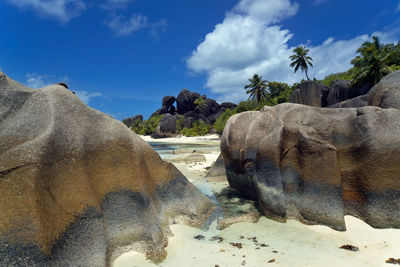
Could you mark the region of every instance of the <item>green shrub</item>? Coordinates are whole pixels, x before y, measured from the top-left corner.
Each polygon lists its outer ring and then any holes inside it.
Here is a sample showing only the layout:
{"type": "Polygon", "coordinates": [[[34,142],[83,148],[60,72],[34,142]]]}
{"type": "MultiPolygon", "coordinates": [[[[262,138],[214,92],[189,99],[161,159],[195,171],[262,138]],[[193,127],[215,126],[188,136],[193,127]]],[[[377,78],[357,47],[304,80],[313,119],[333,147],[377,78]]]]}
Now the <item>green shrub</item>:
{"type": "Polygon", "coordinates": [[[138,134],[143,135],[149,135],[153,133],[156,129],[163,115],[156,115],[152,117],[151,117],[147,120],[143,121],[143,122],[140,129],[139,128],[138,134]]]}
{"type": "Polygon", "coordinates": [[[179,131],[179,133],[189,137],[192,136],[203,136],[209,133],[211,129],[211,126],[203,121],[201,120],[197,121],[195,121],[192,128],[186,128],[186,127],[179,131]]]}
{"type": "Polygon", "coordinates": [[[322,80],[321,79],[321,83],[328,87],[331,85],[332,81],[338,80],[338,79],[351,81],[353,79],[354,75],[354,68],[351,69],[345,72],[333,74],[331,74],[327,76],[322,80]]]}
{"type": "Polygon", "coordinates": [[[246,111],[255,110],[257,107],[258,103],[255,101],[249,100],[245,100],[247,101],[241,101],[234,109],[235,112],[238,113],[244,112],[246,111]]]}
{"type": "Polygon", "coordinates": [[[222,134],[223,131],[226,123],[229,118],[235,114],[236,114],[236,110],[226,109],[217,119],[213,125],[213,127],[217,132],[218,134],[222,134]]]}
{"type": "Polygon", "coordinates": [[[183,115],[178,115],[177,118],[176,124],[176,128],[177,132],[179,132],[184,128],[184,124],[185,116],[183,115]]]}

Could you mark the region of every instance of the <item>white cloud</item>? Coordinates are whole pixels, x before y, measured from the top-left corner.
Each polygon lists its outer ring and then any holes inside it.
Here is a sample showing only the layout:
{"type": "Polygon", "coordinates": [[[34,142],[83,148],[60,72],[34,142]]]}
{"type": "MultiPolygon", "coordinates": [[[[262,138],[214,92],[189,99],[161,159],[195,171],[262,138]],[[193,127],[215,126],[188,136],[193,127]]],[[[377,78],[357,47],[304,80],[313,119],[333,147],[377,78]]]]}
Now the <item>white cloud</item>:
{"type": "Polygon", "coordinates": [[[67,23],[71,19],[75,17],[80,15],[86,8],[85,3],[81,0],[5,0],[21,9],[31,9],[35,11],[38,15],[46,18],[58,21],[62,23],[67,23]]]}
{"type": "Polygon", "coordinates": [[[279,22],[283,19],[292,16],[296,14],[299,8],[298,4],[289,0],[242,0],[234,7],[232,12],[228,13],[228,17],[238,14],[251,17],[259,20],[266,24],[275,23],[279,22]]]}
{"type": "MultiPolygon", "coordinates": [[[[289,47],[288,42],[293,36],[291,32],[275,24],[284,18],[295,15],[298,5],[287,0],[241,0],[233,10],[227,14],[223,22],[217,25],[211,33],[207,34],[204,41],[200,43],[187,61],[188,69],[198,73],[205,72],[208,77],[205,86],[216,94],[220,94],[220,101],[236,101],[246,99],[247,97],[243,88],[255,73],[262,75],[264,79],[271,81],[280,81],[290,83],[297,82],[306,77],[299,70],[295,75],[290,67],[290,56],[294,47],[289,47]]],[[[356,56],[356,49],[364,42],[370,38],[367,34],[348,40],[336,40],[329,38],[320,45],[314,46],[307,45],[310,49],[310,54],[314,60],[314,68],[309,69],[309,76],[320,79],[331,73],[341,72],[350,68],[350,60],[356,56]]],[[[390,36],[377,32],[384,42],[390,40],[390,36]]]]}
{"type": "Polygon", "coordinates": [[[132,14],[129,20],[120,15],[116,15],[115,13],[110,13],[108,19],[105,21],[105,25],[113,31],[114,31],[117,36],[127,36],[133,33],[144,29],[148,29],[153,36],[158,37],[158,32],[164,32],[168,26],[168,22],[166,19],[162,19],[157,22],[149,22],[147,16],[139,14],[132,14]]]}
{"type": "Polygon", "coordinates": [[[87,104],[90,102],[91,98],[97,97],[101,97],[103,95],[100,93],[89,93],[86,91],[82,91],[79,90],[75,91],[76,95],[81,99],[82,103],[83,101],[86,105],[87,104]]]}
{"type": "Polygon", "coordinates": [[[109,18],[105,21],[105,25],[115,32],[116,36],[125,36],[129,35],[134,32],[142,29],[148,25],[147,18],[148,17],[138,14],[132,14],[130,18],[130,19],[125,20],[122,16],[114,14],[110,14],[109,18]]]}
{"type": "Polygon", "coordinates": [[[26,76],[27,80],[25,84],[27,85],[25,86],[35,89],[39,89],[46,86],[46,85],[51,84],[49,83],[46,84],[44,80],[45,80],[47,76],[45,75],[38,75],[35,73],[28,73],[26,76]]]}

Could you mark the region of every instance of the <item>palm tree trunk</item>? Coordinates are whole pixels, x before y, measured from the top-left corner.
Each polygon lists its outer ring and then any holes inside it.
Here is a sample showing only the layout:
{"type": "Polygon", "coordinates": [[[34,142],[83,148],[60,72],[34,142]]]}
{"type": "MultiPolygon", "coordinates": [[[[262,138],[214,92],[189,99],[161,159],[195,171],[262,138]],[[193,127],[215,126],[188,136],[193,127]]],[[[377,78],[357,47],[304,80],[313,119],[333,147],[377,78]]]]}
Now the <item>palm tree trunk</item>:
{"type": "Polygon", "coordinates": [[[308,76],[308,70],[306,68],[305,73],[308,81],[309,80],[310,80],[308,76]]]}

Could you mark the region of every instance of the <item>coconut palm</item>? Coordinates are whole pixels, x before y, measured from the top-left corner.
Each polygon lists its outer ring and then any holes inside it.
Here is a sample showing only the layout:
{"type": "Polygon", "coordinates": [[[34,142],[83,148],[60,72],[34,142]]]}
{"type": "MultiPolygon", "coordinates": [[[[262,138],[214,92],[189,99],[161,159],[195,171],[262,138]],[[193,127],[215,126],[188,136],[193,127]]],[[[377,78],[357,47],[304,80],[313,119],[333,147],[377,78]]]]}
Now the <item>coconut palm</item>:
{"type": "Polygon", "coordinates": [[[201,97],[201,96],[197,98],[194,102],[195,106],[196,104],[195,110],[197,110],[201,112],[204,112],[207,108],[208,107],[205,100],[201,97]]]}
{"type": "Polygon", "coordinates": [[[256,100],[259,104],[261,100],[268,98],[267,87],[267,83],[269,83],[265,80],[262,80],[262,76],[257,75],[259,74],[254,74],[253,78],[248,79],[250,83],[243,88],[249,90],[246,90],[246,93],[251,95],[248,97],[252,99],[252,100],[256,100]]]}
{"type": "Polygon", "coordinates": [[[392,44],[386,45],[382,44],[377,36],[372,37],[372,42],[367,41],[363,43],[361,47],[356,50],[360,55],[355,58],[350,62],[354,65],[355,71],[354,78],[352,84],[355,85],[360,85],[368,83],[372,86],[379,82],[382,78],[394,70],[391,65],[395,63],[399,56],[399,50],[392,44]]]}
{"type": "Polygon", "coordinates": [[[293,55],[289,57],[292,62],[289,66],[295,69],[294,70],[295,74],[298,70],[300,68],[302,72],[305,72],[308,81],[309,80],[310,80],[308,76],[308,68],[309,66],[313,67],[312,61],[314,60],[308,55],[308,54],[310,50],[302,46],[299,46],[293,50],[294,54],[293,55]]]}

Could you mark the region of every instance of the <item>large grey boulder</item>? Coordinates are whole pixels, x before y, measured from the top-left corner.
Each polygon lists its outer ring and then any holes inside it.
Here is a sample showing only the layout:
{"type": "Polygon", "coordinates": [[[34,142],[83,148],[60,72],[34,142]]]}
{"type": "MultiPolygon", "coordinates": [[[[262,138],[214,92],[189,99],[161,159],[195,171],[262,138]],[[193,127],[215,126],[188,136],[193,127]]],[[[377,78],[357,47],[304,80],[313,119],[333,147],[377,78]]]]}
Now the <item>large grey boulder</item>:
{"type": "Polygon", "coordinates": [[[163,161],[149,145],[120,122],[87,106],[63,86],[55,85],[36,90],[30,89],[10,79],[0,72],[0,266],[111,266],[114,259],[126,250],[136,250],[144,253],[153,260],[161,260],[166,255],[165,248],[170,231],[169,223],[173,221],[199,226],[215,206],[181,174],[173,165],[163,161]]]}
{"type": "Polygon", "coordinates": [[[281,104],[274,107],[265,107],[259,112],[245,112],[232,116],[227,123],[221,139],[221,152],[224,158],[227,177],[230,185],[249,197],[257,200],[265,215],[283,221],[291,217],[310,224],[323,224],[339,230],[345,230],[344,215],[356,216],[376,228],[400,228],[400,167],[400,110],[369,107],[342,109],[324,109],[292,104],[281,104]]]}
{"type": "Polygon", "coordinates": [[[177,117],[178,116],[167,113],[168,114],[164,114],[160,121],[160,122],[156,129],[152,134],[152,138],[163,138],[172,137],[176,136],[177,132],[177,117]]]}
{"type": "Polygon", "coordinates": [[[329,88],[320,83],[316,81],[304,81],[299,85],[299,89],[297,89],[291,94],[290,99],[290,103],[296,103],[316,107],[327,107],[327,99],[329,88]]]}
{"type": "Polygon", "coordinates": [[[368,92],[368,105],[372,106],[376,106],[384,108],[393,108],[400,109],[400,71],[396,71],[386,76],[368,92]]]}
{"type": "Polygon", "coordinates": [[[336,80],[331,83],[328,94],[327,99],[327,106],[330,106],[335,104],[349,99],[354,97],[352,94],[351,81],[340,80],[336,80]]]}
{"type": "Polygon", "coordinates": [[[357,97],[343,101],[330,106],[328,107],[331,108],[356,108],[363,107],[368,105],[368,95],[362,95],[357,97]]]}

